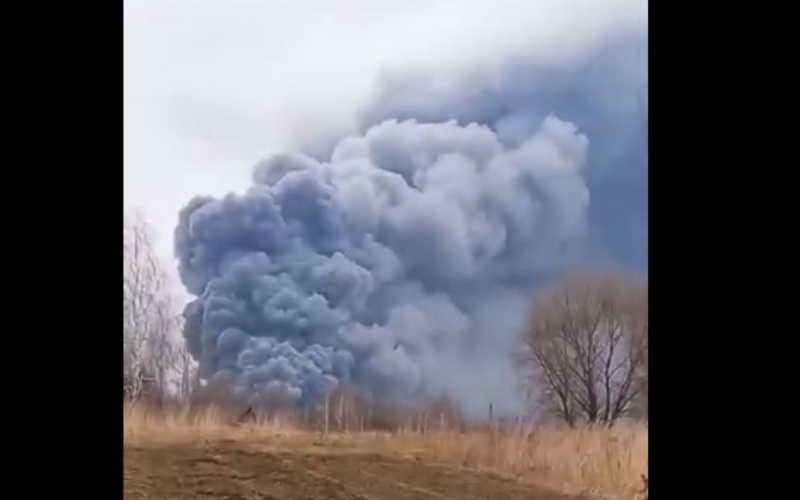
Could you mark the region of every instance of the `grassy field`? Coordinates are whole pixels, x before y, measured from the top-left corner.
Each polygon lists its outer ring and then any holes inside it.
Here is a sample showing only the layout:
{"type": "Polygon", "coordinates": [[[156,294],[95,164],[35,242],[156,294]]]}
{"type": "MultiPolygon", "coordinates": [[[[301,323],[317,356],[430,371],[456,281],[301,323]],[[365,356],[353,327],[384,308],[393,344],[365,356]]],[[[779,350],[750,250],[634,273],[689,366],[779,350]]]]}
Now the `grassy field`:
{"type": "Polygon", "coordinates": [[[323,433],[305,431],[285,421],[269,420],[242,426],[228,425],[213,409],[194,416],[182,411],[156,416],[137,409],[125,410],[124,489],[126,500],[210,498],[295,500],[300,499],[443,499],[544,500],[590,498],[642,499],[642,475],[647,473],[647,430],[638,427],[614,429],[500,428],[455,432],[381,432],[323,433]]]}

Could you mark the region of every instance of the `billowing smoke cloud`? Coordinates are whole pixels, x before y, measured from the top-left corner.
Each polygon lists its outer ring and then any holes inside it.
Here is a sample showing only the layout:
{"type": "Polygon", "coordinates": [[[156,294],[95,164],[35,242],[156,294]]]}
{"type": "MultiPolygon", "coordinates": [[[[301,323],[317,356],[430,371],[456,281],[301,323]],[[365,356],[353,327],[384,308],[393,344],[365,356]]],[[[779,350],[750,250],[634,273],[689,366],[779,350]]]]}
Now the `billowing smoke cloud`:
{"type": "Polygon", "coordinates": [[[648,212],[648,78],[647,37],[646,26],[642,32],[623,32],[569,64],[518,59],[506,62],[500,71],[486,71],[462,77],[443,79],[430,74],[400,75],[388,79],[375,99],[361,114],[364,129],[387,118],[433,122],[453,119],[462,124],[475,122],[489,126],[505,144],[517,144],[531,135],[551,113],[574,124],[591,139],[592,146],[584,172],[587,186],[593,195],[588,215],[590,234],[586,256],[591,262],[620,264],[642,270],[647,268],[648,212]]]}
{"type": "MultiPolygon", "coordinates": [[[[624,31],[572,61],[547,61],[519,58],[504,62],[499,69],[480,68],[469,74],[446,75],[429,73],[404,73],[388,75],[376,95],[361,113],[361,131],[387,119],[414,119],[420,122],[455,120],[460,124],[477,123],[490,127],[504,144],[516,145],[530,137],[546,117],[553,114],[574,124],[591,139],[592,145],[583,174],[592,196],[588,214],[589,234],[585,256],[588,263],[624,265],[641,271],[647,269],[648,213],[648,81],[647,34],[645,26],[641,32],[624,31]]],[[[316,158],[327,158],[340,139],[333,137],[315,137],[299,147],[316,158]]]]}
{"type": "Polygon", "coordinates": [[[231,194],[221,199],[196,198],[182,211],[175,237],[181,280],[196,299],[187,308],[185,334],[189,350],[199,360],[202,377],[229,377],[240,391],[255,398],[279,396],[301,402],[313,400],[339,383],[352,382],[382,398],[411,398],[448,395],[469,410],[483,411],[491,401],[499,411],[515,411],[520,403],[516,388],[510,385],[509,339],[517,332],[520,310],[531,285],[579,259],[587,231],[588,190],[582,174],[589,150],[589,139],[571,123],[549,115],[526,137],[510,145],[484,125],[388,120],[338,142],[327,162],[297,153],[272,157],[255,167],[252,186],[245,194],[231,194]]]}
{"type": "Polygon", "coordinates": [[[415,75],[389,79],[362,115],[362,129],[347,136],[300,148],[307,153],[274,156],[256,167],[250,190],[220,199],[196,198],[182,211],[175,238],[181,278],[196,299],[186,309],[185,337],[204,378],[228,377],[241,393],[257,399],[277,396],[301,402],[312,401],[339,383],[354,383],[379,397],[407,399],[448,395],[470,413],[483,414],[491,402],[497,412],[518,412],[522,403],[510,355],[531,290],[573,264],[613,263],[642,270],[647,267],[647,34],[614,40],[572,64],[514,60],[499,71],[443,81],[415,75]]]}

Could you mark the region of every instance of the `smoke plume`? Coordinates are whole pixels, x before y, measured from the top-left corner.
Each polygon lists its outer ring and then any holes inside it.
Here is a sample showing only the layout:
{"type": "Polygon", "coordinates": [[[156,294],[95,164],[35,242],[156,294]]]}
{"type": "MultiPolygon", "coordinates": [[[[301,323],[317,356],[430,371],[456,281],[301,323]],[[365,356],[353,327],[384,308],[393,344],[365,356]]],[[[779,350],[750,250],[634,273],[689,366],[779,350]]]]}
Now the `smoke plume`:
{"type": "Polygon", "coordinates": [[[200,362],[201,376],[231,376],[240,390],[255,396],[280,396],[302,401],[315,398],[339,383],[351,381],[385,397],[415,397],[446,394],[456,398],[468,396],[469,387],[449,387],[443,371],[452,368],[454,374],[475,369],[478,359],[488,331],[475,328],[488,292],[496,296],[511,283],[533,279],[567,262],[585,234],[589,194],[580,173],[587,155],[588,141],[572,124],[550,116],[532,136],[514,148],[505,146],[489,127],[448,122],[434,124],[388,121],[340,142],[327,163],[302,155],[278,155],[256,167],[251,188],[243,195],[230,194],[222,199],[196,198],[182,211],[176,237],[181,277],[190,292],[199,297],[186,308],[186,339],[191,352],[200,362]]]}
{"type": "Polygon", "coordinates": [[[422,78],[393,80],[363,114],[361,131],[300,153],[274,156],[256,166],[248,192],[219,198],[197,197],[182,210],[175,238],[181,280],[196,299],[186,307],[184,333],[189,350],[199,362],[201,377],[229,379],[238,392],[255,400],[278,397],[302,403],[314,401],[338,384],[352,383],[382,398],[412,401],[418,398],[448,396],[473,415],[493,404],[497,413],[518,413],[522,404],[510,356],[531,290],[575,263],[609,261],[639,268],[646,266],[646,105],[646,39],[612,44],[570,67],[544,67],[522,61],[510,64],[498,75],[443,89],[422,78]]]}
{"type": "MultiPolygon", "coordinates": [[[[577,125],[591,140],[592,145],[583,174],[593,199],[587,216],[590,231],[586,257],[593,263],[622,265],[642,271],[647,269],[648,212],[648,102],[647,32],[621,33],[569,64],[519,60],[509,61],[498,71],[483,71],[461,78],[443,79],[427,74],[401,75],[388,78],[373,102],[361,115],[364,129],[386,119],[414,119],[431,122],[454,119],[463,124],[474,122],[484,124],[496,131],[500,140],[507,144],[517,144],[530,136],[548,115],[554,114],[577,125]]],[[[309,148],[311,154],[328,152],[323,149],[309,148]]]]}

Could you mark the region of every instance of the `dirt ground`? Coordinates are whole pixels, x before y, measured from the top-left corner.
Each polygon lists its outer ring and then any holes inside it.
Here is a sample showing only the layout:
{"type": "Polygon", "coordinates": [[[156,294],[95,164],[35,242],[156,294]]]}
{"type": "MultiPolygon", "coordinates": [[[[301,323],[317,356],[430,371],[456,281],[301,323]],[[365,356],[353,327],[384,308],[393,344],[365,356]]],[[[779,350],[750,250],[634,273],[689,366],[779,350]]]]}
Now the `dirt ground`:
{"type": "Polygon", "coordinates": [[[297,450],[244,447],[235,442],[205,442],[201,444],[165,445],[126,445],[124,452],[124,499],[129,500],[185,499],[272,500],[403,500],[422,499],[463,500],[577,500],[581,498],[563,495],[489,474],[425,463],[409,458],[339,451],[335,449],[297,450]]]}

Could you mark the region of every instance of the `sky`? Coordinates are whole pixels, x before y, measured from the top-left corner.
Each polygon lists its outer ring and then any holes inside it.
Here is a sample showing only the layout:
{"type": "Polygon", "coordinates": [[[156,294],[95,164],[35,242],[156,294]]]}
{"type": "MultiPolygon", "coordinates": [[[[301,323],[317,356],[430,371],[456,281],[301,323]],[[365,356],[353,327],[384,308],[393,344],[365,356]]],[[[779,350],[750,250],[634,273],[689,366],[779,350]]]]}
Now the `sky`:
{"type": "Polygon", "coordinates": [[[172,237],[180,209],[196,194],[222,195],[230,191],[241,191],[250,185],[252,168],[264,157],[314,142],[315,138],[341,135],[361,127],[362,109],[384,91],[387,78],[423,73],[437,83],[468,79],[470,74],[491,79],[501,66],[516,59],[552,66],[569,66],[624,31],[646,30],[647,2],[643,0],[380,0],[124,0],[124,201],[127,210],[141,210],[156,230],[158,253],[165,259],[172,258],[172,237]]]}

